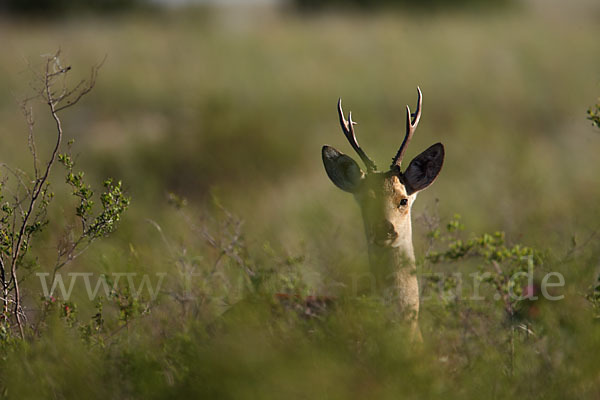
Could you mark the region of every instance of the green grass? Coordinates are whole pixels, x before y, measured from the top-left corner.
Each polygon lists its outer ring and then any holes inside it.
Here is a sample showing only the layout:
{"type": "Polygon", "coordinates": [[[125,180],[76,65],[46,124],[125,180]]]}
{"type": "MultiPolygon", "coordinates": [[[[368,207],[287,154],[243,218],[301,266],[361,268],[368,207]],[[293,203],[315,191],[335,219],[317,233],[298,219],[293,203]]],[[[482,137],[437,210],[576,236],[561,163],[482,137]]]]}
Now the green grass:
{"type": "MultiPolygon", "coordinates": [[[[569,6],[532,4],[497,14],[324,15],[305,18],[269,10],[249,14],[213,11],[123,16],[109,20],[84,18],[53,21],[1,21],[3,52],[0,62],[0,161],[27,169],[26,126],[14,99],[27,95],[28,63],[37,69],[44,55],[60,47],[75,76],[86,76],[89,67],[108,55],[93,93],[64,115],[66,136],[76,138],[73,153],[96,190],[107,175],[122,180],[133,201],[116,234],[93,247],[64,272],[167,274],[161,294],[150,310],[125,326],[119,322],[119,304],[106,304],[102,344],[85,344],[56,309],[40,337],[2,352],[0,384],[8,398],[220,398],[503,398],[596,398],[600,392],[597,357],[600,334],[593,308],[583,297],[595,281],[600,247],[590,235],[600,227],[598,172],[600,133],[586,118],[586,110],[599,98],[598,5],[583,1],[569,6]],[[325,143],[351,154],[338,126],[335,105],[340,95],[356,120],[360,143],[380,167],[387,164],[400,144],[404,128],[404,105],[415,103],[417,84],[424,92],[423,118],[406,158],[441,140],[446,145],[446,161],[438,181],[420,196],[413,213],[417,257],[422,261],[428,244],[423,216],[439,215],[443,222],[458,212],[470,233],[506,231],[508,241],[538,248],[546,255],[537,273],[559,271],[565,276],[564,300],[540,303],[538,316],[526,319],[535,336],[519,329],[513,334],[498,302],[424,302],[421,323],[425,340],[421,347],[408,344],[402,326],[391,321],[386,309],[370,296],[356,296],[351,289],[351,275],[366,271],[366,248],[358,206],[328,181],[320,159],[320,147],[325,143]],[[285,290],[338,296],[337,306],[325,317],[310,322],[278,308],[271,295],[285,290]],[[243,264],[208,244],[203,230],[228,244],[234,223],[213,200],[244,221],[241,240],[233,247],[243,264]],[[183,213],[168,203],[170,191],[188,199],[183,213]],[[196,280],[185,281],[186,270],[202,273],[196,280]],[[579,247],[566,257],[574,238],[579,247]],[[195,300],[178,301],[188,291],[195,300]]],[[[75,205],[59,193],[52,209],[51,222],[36,246],[37,271],[46,271],[54,260],[56,242],[75,205]]],[[[82,285],[73,289],[79,323],[87,323],[95,311],[82,285]]],[[[39,280],[33,274],[25,282],[26,303],[35,321],[41,290],[39,280]]],[[[52,127],[41,106],[35,113],[41,149],[51,141],[52,127]]],[[[445,273],[474,271],[478,259],[428,267],[445,273]]],[[[53,190],[69,193],[57,167],[53,190]]]]}

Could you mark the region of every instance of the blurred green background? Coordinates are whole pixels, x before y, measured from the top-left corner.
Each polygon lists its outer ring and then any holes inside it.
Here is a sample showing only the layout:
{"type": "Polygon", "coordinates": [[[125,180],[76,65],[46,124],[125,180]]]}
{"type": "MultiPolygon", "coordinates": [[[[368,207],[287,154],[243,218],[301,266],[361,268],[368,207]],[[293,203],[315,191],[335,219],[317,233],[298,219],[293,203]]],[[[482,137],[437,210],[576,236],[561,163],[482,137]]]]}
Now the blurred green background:
{"type": "MultiPolygon", "coordinates": [[[[168,273],[165,292],[151,314],[129,327],[116,350],[89,350],[61,328],[4,359],[1,381],[9,398],[37,398],[36,393],[54,393],[54,398],[70,398],[92,387],[92,397],[139,398],[193,395],[217,398],[308,398],[422,398],[443,394],[451,398],[478,397],[482,388],[495,387],[497,399],[524,393],[541,398],[599,395],[600,385],[597,362],[598,328],[573,310],[588,310],[582,295],[594,281],[600,248],[592,237],[574,260],[544,266],[565,273],[569,297],[544,323],[535,346],[523,345],[524,363],[518,373],[508,376],[502,366],[503,346],[488,351],[488,344],[462,336],[455,315],[440,327],[436,307],[424,313],[426,347],[417,355],[387,331],[384,320],[352,303],[326,327],[280,327],[255,306],[215,339],[207,324],[246,295],[219,286],[225,293],[202,315],[204,304],[195,304],[196,314],[181,312],[173,294],[182,265],[207,265],[219,251],[206,246],[203,226],[227,236],[218,204],[243,221],[244,255],[256,270],[275,271],[276,278],[264,293],[302,288],[303,293],[335,294],[351,270],[365,267],[366,249],[360,213],[352,198],[331,185],[321,164],[320,147],[326,143],[354,156],[339,128],[335,106],[339,96],[357,121],[358,140],[380,167],[392,160],[404,134],[404,105],[414,106],[417,85],[424,91],[423,119],[407,153],[409,159],[439,140],[446,146],[446,162],[437,183],[420,195],[413,212],[417,258],[427,247],[425,216],[439,215],[443,222],[458,212],[470,232],[505,231],[512,241],[539,248],[558,259],[600,227],[600,188],[598,184],[600,133],[586,118],[586,110],[600,96],[600,4],[593,0],[517,0],[485,6],[476,2],[459,2],[454,8],[436,3],[413,10],[410,4],[350,7],[341,1],[315,10],[310,4],[246,3],[167,7],[127,2],[127,10],[76,7],[17,9],[6,3],[0,22],[0,161],[28,170],[27,124],[16,101],[27,96],[32,75],[43,63],[42,55],[60,50],[65,64],[72,65],[74,82],[106,56],[95,90],[63,115],[66,136],[76,140],[72,151],[95,189],[107,175],[122,180],[133,201],[116,234],[89,250],[66,271],[168,273]],[[376,340],[378,351],[356,350],[351,343],[376,340]],[[188,200],[183,215],[171,202],[175,195],[188,200]],[[89,383],[77,387],[69,376],[89,383]],[[162,236],[148,218],[160,225],[162,236]]],[[[73,203],[57,194],[51,221],[34,253],[41,271],[53,261],[58,233],[68,224],[73,203]]],[[[53,142],[52,124],[41,105],[36,112],[36,130],[41,149],[53,142]]],[[[39,282],[34,276],[26,281],[26,297],[40,298],[39,282]]],[[[53,183],[55,192],[68,192],[57,167],[53,183]]],[[[94,308],[81,296],[82,319],[94,308]]]]}

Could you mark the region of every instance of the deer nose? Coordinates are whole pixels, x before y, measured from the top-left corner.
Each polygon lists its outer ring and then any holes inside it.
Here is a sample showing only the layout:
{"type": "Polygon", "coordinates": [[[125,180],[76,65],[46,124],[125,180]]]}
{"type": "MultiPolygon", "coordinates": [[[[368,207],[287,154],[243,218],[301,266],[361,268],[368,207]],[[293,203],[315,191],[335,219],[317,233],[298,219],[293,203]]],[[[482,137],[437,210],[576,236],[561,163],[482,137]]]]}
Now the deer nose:
{"type": "Polygon", "coordinates": [[[398,235],[395,230],[394,226],[389,220],[384,220],[375,226],[376,235],[379,239],[386,240],[386,239],[391,240],[395,239],[398,235]]]}

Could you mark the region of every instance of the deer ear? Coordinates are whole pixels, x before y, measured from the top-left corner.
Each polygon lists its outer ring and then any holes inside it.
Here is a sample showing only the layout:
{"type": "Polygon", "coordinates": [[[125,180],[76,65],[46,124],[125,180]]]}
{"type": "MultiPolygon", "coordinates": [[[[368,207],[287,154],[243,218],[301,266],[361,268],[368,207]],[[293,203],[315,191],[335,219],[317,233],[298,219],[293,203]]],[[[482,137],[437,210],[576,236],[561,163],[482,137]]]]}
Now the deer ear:
{"type": "Polygon", "coordinates": [[[403,175],[406,188],[409,195],[424,189],[428,187],[436,179],[440,172],[444,161],[444,146],[440,143],[436,143],[414,158],[410,163],[403,175]]]}
{"type": "Polygon", "coordinates": [[[323,146],[322,151],[322,157],[325,169],[329,178],[336,186],[345,191],[352,193],[356,192],[358,186],[364,175],[363,172],[355,161],[350,157],[329,146],[323,146]]]}

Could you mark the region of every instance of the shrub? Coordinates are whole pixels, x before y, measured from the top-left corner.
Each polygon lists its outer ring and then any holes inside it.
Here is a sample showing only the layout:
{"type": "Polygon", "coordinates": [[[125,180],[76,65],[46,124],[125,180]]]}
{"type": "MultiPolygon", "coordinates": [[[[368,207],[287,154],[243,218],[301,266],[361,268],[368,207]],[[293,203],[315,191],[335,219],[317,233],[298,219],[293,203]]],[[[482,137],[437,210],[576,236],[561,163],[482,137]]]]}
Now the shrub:
{"type": "Polygon", "coordinates": [[[2,312],[0,316],[0,332],[2,341],[6,342],[16,328],[21,338],[25,338],[27,317],[22,305],[22,294],[19,286],[22,276],[37,262],[28,258],[35,239],[48,223],[48,209],[54,196],[50,184],[50,177],[57,161],[66,167],[66,181],[78,201],[74,214],[79,223],[65,228],[65,232],[58,242],[56,260],[51,272],[51,288],[58,271],[82,254],[92,242],[113,232],[122,214],[127,209],[130,200],[123,192],[121,183],[108,179],[104,182],[105,191],[99,196],[101,210],[96,210],[94,198],[98,197],[84,179],[84,173],[75,171],[75,165],[69,153],[61,153],[64,135],[61,117],[63,111],[75,105],[93,89],[100,65],[94,66],[89,79],[80,82],[72,87],[68,86],[67,76],[72,67],[62,65],[58,53],[46,57],[42,73],[36,75],[33,85],[35,94],[23,101],[21,105],[28,124],[28,142],[32,160],[32,173],[0,163],[5,176],[0,175],[0,286],[2,290],[0,297],[2,312]],[[32,103],[37,100],[45,104],[56,128],[52,149],[47,158],[38,153],[36,145],[32,103]]]}

